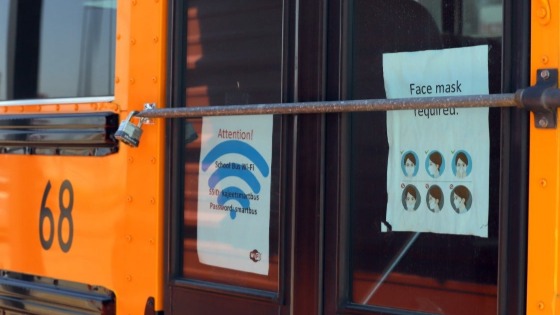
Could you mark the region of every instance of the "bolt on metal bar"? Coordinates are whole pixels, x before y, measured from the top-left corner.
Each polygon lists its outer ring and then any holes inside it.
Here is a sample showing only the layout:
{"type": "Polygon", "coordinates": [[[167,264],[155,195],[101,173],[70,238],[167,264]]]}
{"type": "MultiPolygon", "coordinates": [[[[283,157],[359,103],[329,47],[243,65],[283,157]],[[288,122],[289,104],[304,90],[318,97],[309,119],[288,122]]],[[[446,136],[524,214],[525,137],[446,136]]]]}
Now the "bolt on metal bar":
{"type": "Polygon", "coordinates": [[[523,107],[520,97],[522,93],[518,93],[463,96],[429,97],[416,98],[382,99],[306,102],[236,105],[171,108],[147,109],[139,112],[136,116],[147,118],[190,118],[208,116],[245,115],[290,114],[308,114],[354,112],[398,110],[409,110],[414,109],[418,110],[442,108],[503,107],[523,107]]]}

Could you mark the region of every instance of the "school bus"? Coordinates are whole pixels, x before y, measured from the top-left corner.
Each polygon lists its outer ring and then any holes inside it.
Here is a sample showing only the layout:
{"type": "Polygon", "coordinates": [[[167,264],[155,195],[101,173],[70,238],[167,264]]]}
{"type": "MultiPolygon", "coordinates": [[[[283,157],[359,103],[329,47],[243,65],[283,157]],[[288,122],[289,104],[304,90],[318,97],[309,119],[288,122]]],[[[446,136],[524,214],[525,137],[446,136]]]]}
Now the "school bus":
{"type": "Polygon", "coordinates": [[[557,120],[560,43],[560,2],[553,0],[186,0],[4,0],[0,2],[0,314],[559,314],[560,137],[557,120]]]}

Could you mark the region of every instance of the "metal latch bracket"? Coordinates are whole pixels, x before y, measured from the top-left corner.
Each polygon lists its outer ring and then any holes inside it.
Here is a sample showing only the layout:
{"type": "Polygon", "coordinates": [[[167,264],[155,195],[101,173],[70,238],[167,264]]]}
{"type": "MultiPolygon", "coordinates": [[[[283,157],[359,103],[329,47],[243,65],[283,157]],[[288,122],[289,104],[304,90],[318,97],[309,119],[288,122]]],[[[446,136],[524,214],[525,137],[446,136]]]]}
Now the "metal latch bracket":
{"type": "Polygon", "coordinates": [[[557,109],[560,105],[560,91],[558,88],[558,69],[537,69],[537,80],[536,85],[520,90],[516,94],[517,103],[521,103],[522,107],[534,113],[535,128],[542,129],[553,129],[557,127],[557,109]]]}

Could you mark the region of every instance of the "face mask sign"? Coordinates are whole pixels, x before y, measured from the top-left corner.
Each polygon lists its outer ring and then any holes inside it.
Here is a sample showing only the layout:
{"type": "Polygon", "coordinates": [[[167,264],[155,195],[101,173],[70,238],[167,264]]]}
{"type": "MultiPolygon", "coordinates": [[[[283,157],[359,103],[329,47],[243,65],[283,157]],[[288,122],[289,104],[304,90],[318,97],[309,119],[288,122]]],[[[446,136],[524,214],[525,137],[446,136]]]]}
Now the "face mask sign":
{"type": "MultiPolygon", "coordinates": [[[[387,112],[387,135],[389,143],[389,153],[387,175],[387,186],[388,198],[386,220],[392,231],[428,232],[446,234],[473,235],[483,237],[488,237],[489,159],[490,153],[488,115],[488,108],[456,108],[434,109],[433,108],[387,112]],[[415,202],[411,209],[413,197],[415,202]]],[[[412,52],[383,54],[383,66],[386,94],[388,98],[428,97],[488,94],[488,46],[470,47],[412,52]]],[[[387,231],[389,227],[382,223],[382,231],[387,231]]]]}

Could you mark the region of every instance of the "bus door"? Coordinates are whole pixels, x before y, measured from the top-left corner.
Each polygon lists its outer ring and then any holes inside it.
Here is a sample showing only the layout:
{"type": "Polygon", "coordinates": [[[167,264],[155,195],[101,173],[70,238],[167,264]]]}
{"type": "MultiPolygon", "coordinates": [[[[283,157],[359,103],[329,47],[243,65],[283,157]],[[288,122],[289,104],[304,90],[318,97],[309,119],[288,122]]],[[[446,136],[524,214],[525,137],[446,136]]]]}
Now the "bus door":
{"type": "MultiPolygon", "coordinates": [[[[427,104],[411,110],[327,115],[328,152],[333,152],[325,174],[325,313],[394,314],[525,314],[525,271],[527,179],[527,114],[517,109],[482,108],[432,108],[427,104]]],[[[522,48],[527,42],[528,26],[517,10],[523,6],[513,1],[381,1],[355,0],[341,3],[346,13],[341,20],[342,57],[338,94],[331,99],[384,99],[510,93],[528,84],[527,51],[522,48]],[[514,23],[519,36],[512,35],[514,23]]]]}
{"type": "Polygon", "coordinates": [[[202,118],[172,119],[170,130],[168,245],[166,313],[183,314],[431,314],[525,314],[525,277],[528,113],[520,109],[480,108],[442,108],[428,104],[407,110],[350,112],[344,100],[435,97],[512,92],[528,84],[528,8],[520,1],[420,1],[396,0],[212,1],[174,1],[170,11],[173,28],[169,103],[181,108],[207,109],[202,118]],[[335,109],[315,110],[313,114],[266,111],[270,104],[333,100],[335,109]],[[258,103],[256,111],[245,110],[258,103]]]}

